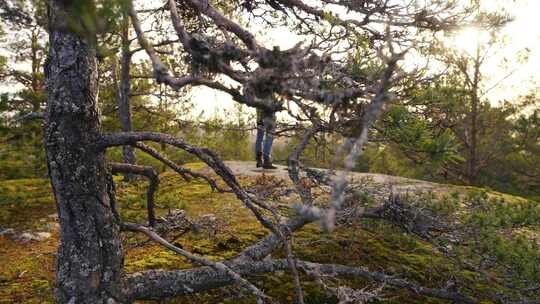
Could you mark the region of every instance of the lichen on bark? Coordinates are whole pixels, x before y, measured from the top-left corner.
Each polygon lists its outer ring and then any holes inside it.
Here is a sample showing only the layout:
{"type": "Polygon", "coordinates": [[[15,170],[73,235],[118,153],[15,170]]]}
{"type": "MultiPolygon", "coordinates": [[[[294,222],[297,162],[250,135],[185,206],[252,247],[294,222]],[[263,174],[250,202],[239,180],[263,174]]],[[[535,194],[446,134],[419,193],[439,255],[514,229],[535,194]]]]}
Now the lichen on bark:
{"type": "Polygon", "coordinates": [[[94,45],[84,36],[73,32],[67,27],[71,2],[50,0],[48,4],[49,36],[49,51],[45,69],[47,90],[48,95],[44,138],[48,167],[61,227],[61,240],[57,256],[55,296],[57,303],[123,303],[122,273],[123,256],[118,225],[114,219],[107,190],[107,173],[103,152],[94,151],[88,147],[100,136],[100,124],[97,106],[97,75],[94,45]]]}

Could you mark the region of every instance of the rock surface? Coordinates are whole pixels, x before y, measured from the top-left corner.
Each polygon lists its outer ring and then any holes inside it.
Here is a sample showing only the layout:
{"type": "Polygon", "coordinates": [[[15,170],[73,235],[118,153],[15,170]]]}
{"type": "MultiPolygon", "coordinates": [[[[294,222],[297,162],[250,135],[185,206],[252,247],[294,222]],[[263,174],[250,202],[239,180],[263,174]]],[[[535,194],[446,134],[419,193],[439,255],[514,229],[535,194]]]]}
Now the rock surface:
{"type": "Polygon", "coordinates": [[[13,229],[9,228],[7,229],[2,230],[4,231],[0,231],[0,236],[4,236],[12,240],[19,241],[23,243],[26,243],[32,241],[43,241],[50,238],[52,234],[48,232],[23,232],[19,234],[13,229]]]}
{"type": "MultiPolygon", "coordinates": [[[[396,193],[402,193],[414,191],[424,191],[435,190],[445,188],[445,185],[419,180],[382,174],[372,173],[368,173],[350,172],[348,176],[350,183],[357,183],[363,180],[369,180],[369,182],[375,185],[382,185],[389,188],[389,191],[396,193]]],[[[289,178],[286,166],[273,164],[278,168],[274,170],[256,168],[256,163],[253,161],[226,161],[225,163],[232,171],[235,175],[252,176],[263,174],[270,175],[282,179],[288,180],[289,178]]],[[[317,169],[319,170],[328,171],[325,169],[317,169]]]]}

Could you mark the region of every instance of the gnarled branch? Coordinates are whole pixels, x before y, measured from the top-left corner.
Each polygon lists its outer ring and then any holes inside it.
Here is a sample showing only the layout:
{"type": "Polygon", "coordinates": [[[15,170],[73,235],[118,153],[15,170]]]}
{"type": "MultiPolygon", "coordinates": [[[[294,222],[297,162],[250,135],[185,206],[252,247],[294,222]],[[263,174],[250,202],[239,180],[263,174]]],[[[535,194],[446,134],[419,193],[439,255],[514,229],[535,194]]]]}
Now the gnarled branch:
{"type": "Polygon", "coordinates": [[[124,163],[110,163],[111,171],[112,174],[121,173],[127,173],[145,176],[149,179],[150,183],[147,192],[147,209],[149,225],[154,228],[156,221],[155,212],[155,208],[154,195],[159,185],[159,176],[153,167],[147,166],[135,165],[124,163]]]}
{"type": "MultiPolygon", "coordinates": [[[[226,273],[214,270],[208,266],[186,270],[168,271],[157,271],[153,270],[140,272],[128,275],[127,280],[128,286],[130,286],[129,295],[131,299],[150,299],[157,300],[165,298],[190,294],[205,291],[230,285],[236,282],[234,278],[226,273]]],[[[459,303],[476,303],[474,300],[460,293],[441,289],[424,287],[380,272],[371,272],[359,267],[355,267],[336,264],[324,264],[301,261],[297,261],[298,266],[304,270],[330,276],[350,276],[409,290],[414,293],[426,296],[449,300],[459,303]]],[[[240,275],[252,275],[268,273],[288,269],[288,264],[286,260],[265,260],[265,261],[230,263],[225,263],[231,270],[240,275]]]]}
{"type": "Polygon", "coordinates": [[[191,181],[191,177],[198,178],[202,179],[208,182],[212,189],[220,192],[227,192],[230,190],[223,189],[218,186],[215,180],[205,175],[180,166],[160,153],[156,150],[149,146],[139,142],[131,144],[135,147],[145,152],[156,159],[160,161],[179,174],[187,181],[191,181]]]}

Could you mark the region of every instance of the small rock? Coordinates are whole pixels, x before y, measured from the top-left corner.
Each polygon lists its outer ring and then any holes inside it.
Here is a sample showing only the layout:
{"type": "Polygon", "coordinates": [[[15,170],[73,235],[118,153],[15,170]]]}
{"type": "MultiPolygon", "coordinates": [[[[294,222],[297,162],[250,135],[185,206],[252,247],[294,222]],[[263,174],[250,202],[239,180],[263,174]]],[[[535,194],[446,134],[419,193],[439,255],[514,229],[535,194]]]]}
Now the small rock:
{"type": "Polygon", "coordinates": [[[35,233],[25,232],[19,235],[13,234],[10,239],[21,241],[21,242],[26,243],[30,241],[43,241],[51,237],[52,235],[51,233],[47,232],[37,232],[35,233]]]}
{"type": "Polygon", "coordinates": [[[34,236],[30,233],[26,232],[21,234],[16,238],[23,242],[28,242],[34,239],[34,236]]]}
{"type": "Polygon", "coordinates": [[[200,218],[208,221],[213,222],[217,220],[216,216],[213,214],[204,214],[206,215],[202,215],[200,218]]]}
{"type": "Polygon", "coordinates": [[[51,233],[47,232],[36,232],[34,236],[34,240],[38,241],[42,241],[51,237],[51,233]]]}
{"type": "Polygon", "coordinates": [[[14,234],[15,234],[15,230],[11,228],[0,228],[0,236],[4,235],[6,236],[10,236],[14,234]]]}

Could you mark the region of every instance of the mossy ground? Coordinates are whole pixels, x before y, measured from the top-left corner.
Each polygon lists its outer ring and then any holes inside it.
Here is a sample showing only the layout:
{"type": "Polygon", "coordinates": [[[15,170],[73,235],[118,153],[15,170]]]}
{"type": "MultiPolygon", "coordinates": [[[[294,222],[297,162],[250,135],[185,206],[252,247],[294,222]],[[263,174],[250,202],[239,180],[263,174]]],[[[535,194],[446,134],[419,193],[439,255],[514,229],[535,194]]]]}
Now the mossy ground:
{"type": "MultiPolygon", "coordinates": [[[[337,263],[364,267],[373,271],[382,271],[417,282],[423,286],[442,287],[451,279],[458,280],[465,291],[487,304],[491,294],[505,292],[505,288],[498,284],[498,274],[494,272],[476,272],[465,268],[444,256],[430,244],[407,234],[397,228],[383,222],[370,220],[356,223],[346,228],[339,228],[331,234],[322,233],[316,224],[310,224],[295,234],[293,241],[294,250],[299,258],[319,262],[337,263]]],[[[216,230],[189,232],[174,240],[175,244],[197,254],[216,260],[230,258],[267,233],[246,208],[231,194],[213,193],[207,184],[195,181],[188,183],[173,173],[167,172],[161,175],[161,183],[156,198],[158,216],[165,215],[169,209],[184,209],[191,219],[211,214],[220,222],[216,230]]],[[[58,244],[58,232],[53,232],[52,237],[44,241],[24,243],[0,236],[0,303],[49,303],[53,301],[52,295],[55,251],[58,244]]],[[[50,215],[56,212],[48,180],[42,179],[20,179],[0,182],[0,226],[12,228],[18,232],[42,230],[51,220],[50,215]]],[[[187,260],[150,242],[128,249],[125,260],[125,270],[129,272],[151,269],[173,269],[194,267],[187,260]]],[[[117,178],[117,192],[121,216],[127,221],[145,222],[145,201],[146,181],[142,180],[128,185],[117,178]]],[[[286,271],[273,274],[251,277],[252,281],[273,297],[284,303],[293,302],[293,283],[286,271]]],[[[227,288],[179,299],[170,299],[165,303],[253,303],[251,296],[240,296],[235,288],[227,288]]],[[[412,292],[386,287],[380,303],[446,303],[441,300],[426,298],[412,292]]],[[[335,298],[327,296],[320,287],[305,278],[306,303],[338,303],[335,298]]],[[[351,278],[345,278],[351,287],[374,286],[373,283],[351,278]]],[[[131,247],[145,238],[126,234],[126,246],[131,247]]],[[[243,179],[243,183],[251,183],[251,179],[243,179]]],[[[283,252],[276,252],[274,256],[283,256],[283,252]]],[[[511,197],[512,202],[522,200],[511,197]]],[[[456,208],[448,207],[452,213],[456,208]]],[[[446,204],[443,199],[439,204],[446,204]]]]}
{"type": "MultiPolygon", "coordinates": [[[[25,243],[11,240],[6,237],[0,237],[0,303],[43,303],[52,302],[51,291],[53,279],[54,263],[54,257],[58,242],[58,235],[55,231],[52,237],[42,242],[32,242],[25,243]]],[[[19,179],[0,182],[0,226],[12,228],[18,232],[42,230],[48,221],[52,221],[48,216],[56,212],[49,181],[45,179],[19,179]]]]}

